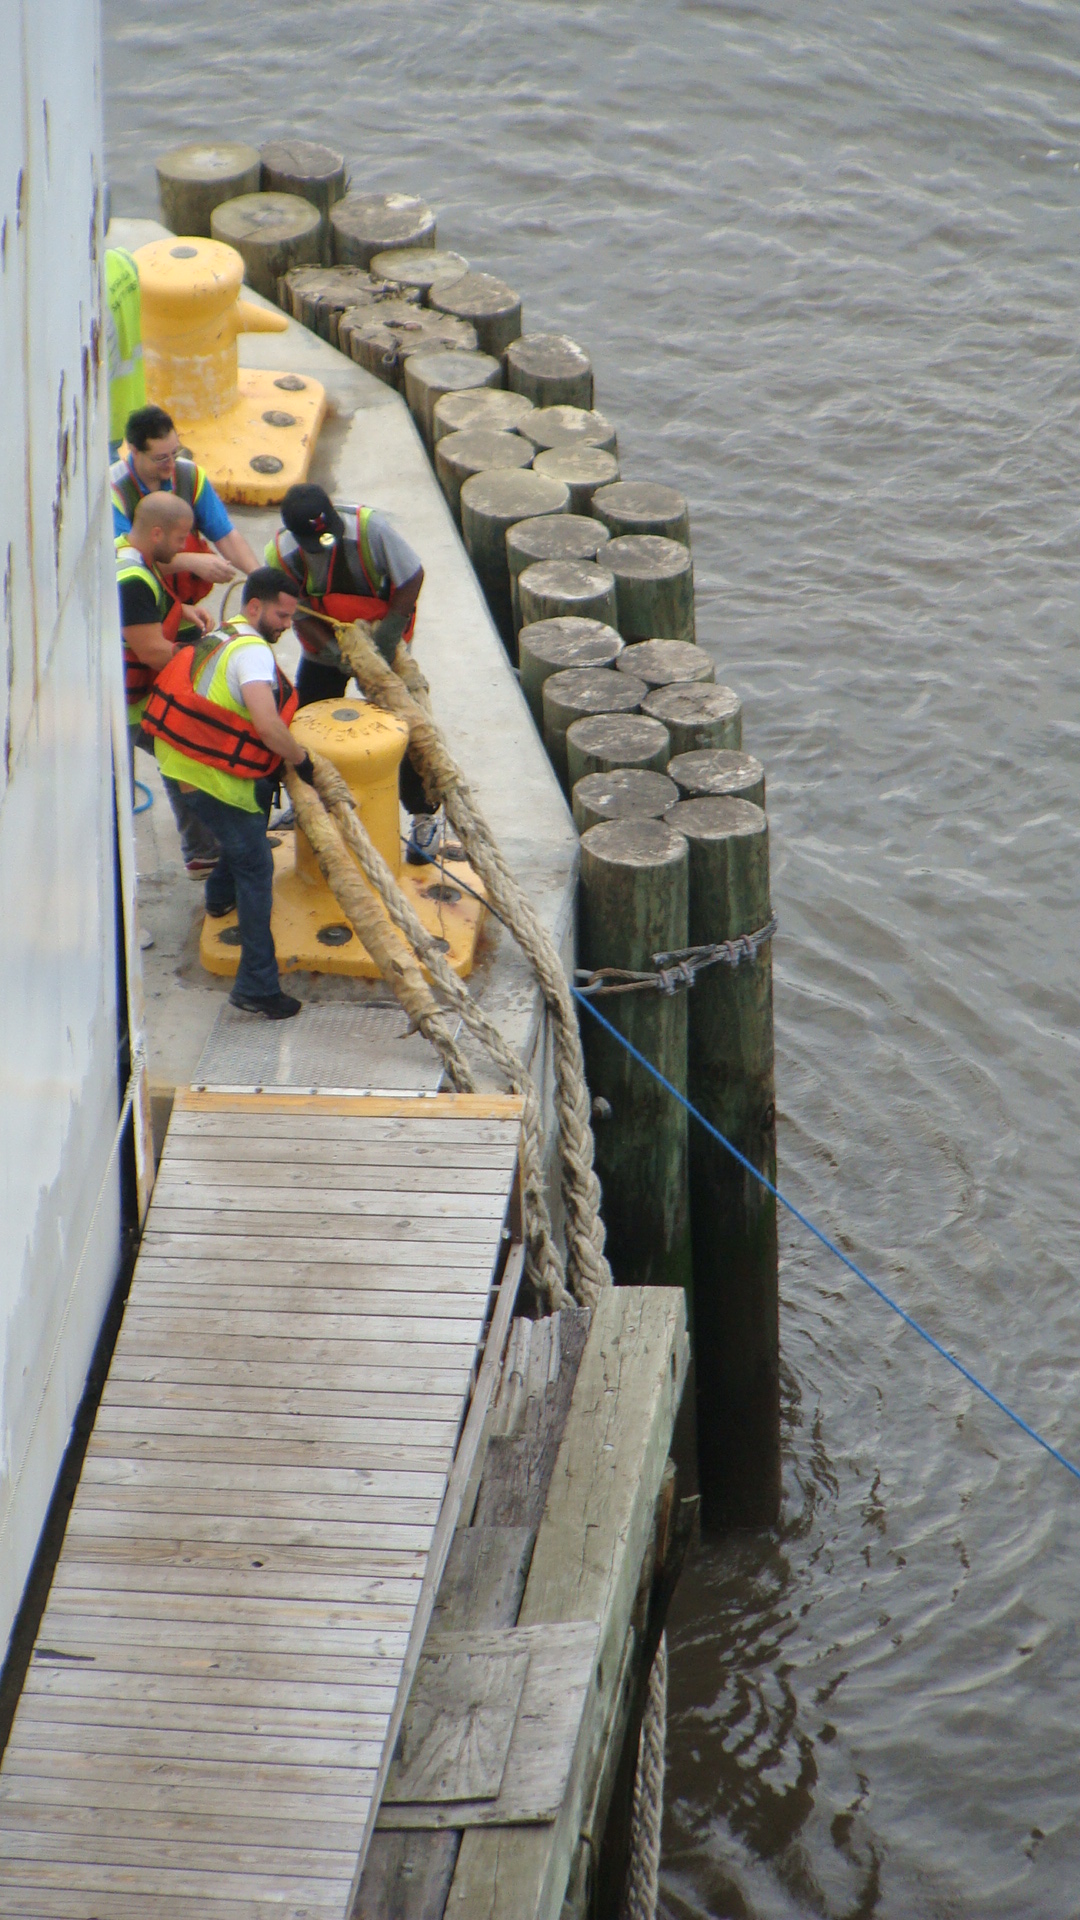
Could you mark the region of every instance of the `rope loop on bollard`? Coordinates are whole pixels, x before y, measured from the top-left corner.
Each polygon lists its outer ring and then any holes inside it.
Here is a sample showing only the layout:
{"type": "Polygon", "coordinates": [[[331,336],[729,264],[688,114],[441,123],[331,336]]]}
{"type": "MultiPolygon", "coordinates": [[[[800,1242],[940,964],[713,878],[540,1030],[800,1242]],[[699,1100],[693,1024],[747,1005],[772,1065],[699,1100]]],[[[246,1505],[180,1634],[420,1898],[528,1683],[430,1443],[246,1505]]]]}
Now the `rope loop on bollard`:
{"type": "Polygon", "coordinates": [[[611,995],[654,990],[668,996],[693,987],[699,974],[714,965],[723,964],[736,968],[744,961],[752,961],[777,931],[778,920],[775,913],[762,928],[726,941],[653,954],[655,971],[637,971],[608,967],[591,970],[575,970],[575,991],[581,998],[597,998],[611,995]]]}

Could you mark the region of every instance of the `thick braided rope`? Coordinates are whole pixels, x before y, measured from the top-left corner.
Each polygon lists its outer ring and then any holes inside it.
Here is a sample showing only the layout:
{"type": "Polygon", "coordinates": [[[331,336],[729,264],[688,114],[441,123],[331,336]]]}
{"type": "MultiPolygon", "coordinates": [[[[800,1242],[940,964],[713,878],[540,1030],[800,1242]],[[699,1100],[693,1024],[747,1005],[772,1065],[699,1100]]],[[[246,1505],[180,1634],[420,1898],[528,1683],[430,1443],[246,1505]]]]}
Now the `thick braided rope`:
{"type": "Polygon", "coordinates": [[[556,1097],[555,1101],[562,1194],[566,1219],[567,1277],[571,1293],[585,1305],[594,1301],[598,1290],[612,1281],[604,1252],[604,1230],[600,1212],[600,1186],[594,1171],[590,1105],[574,1003],[556,949],[527,898],[506,865],[462,773],[450,755],[430,714],[426,683],[404,646],[398,646],[398,670],[388,668],[369,638],[369,629],[359,622],[337,630],[338,644],[365,694],[407,722],[412,755],[430,800],[442,804],[494,906],[533,966],[551,1017],[556,1097]]]}
{"type": "Polygon", "coordinates": [[[655,1920],[658,1899],[663,1805],[667,1704],[667,1635],[662,1636],[650,1673],[641,1730],[633,1800],[631,1850],[620,1920],[655,1920]]]}
{"type": "MultiPolygon", "coordinates": [[[[318,794],[290,769],[286,777],[288,791],[300,826],[311,845],[320,868],[342,910],[403,1007],[411,1023],[419,1029],[439,1053],[452,1086],[459,1091],[474,1091],[473,1076],[429,987],[415,955],[389,919],[382,904],[360,876],[336,824],[325,809],[318,794]]],[[[331,764],[319,756],[320,763],[332,773],[331,764]]]]}
{"type": "Polygon", "coordinates": [[[560,1257],[553,1237],[544,1187],[542,1121],[538,1095],[533,1081],[496,1026],[480,1010],[403,893],[393,873],[367,833],[346,782],[325,756],[315,756],[316,782],[320,797],[365,877],[380,896],[388,914],[428,970],[434,985],[488,1052],[515,1091],[523,1095],[522,1187],[526,1229],[527,1270],[532,1283],[551,1311],[570,1302],[560,1257]]]}

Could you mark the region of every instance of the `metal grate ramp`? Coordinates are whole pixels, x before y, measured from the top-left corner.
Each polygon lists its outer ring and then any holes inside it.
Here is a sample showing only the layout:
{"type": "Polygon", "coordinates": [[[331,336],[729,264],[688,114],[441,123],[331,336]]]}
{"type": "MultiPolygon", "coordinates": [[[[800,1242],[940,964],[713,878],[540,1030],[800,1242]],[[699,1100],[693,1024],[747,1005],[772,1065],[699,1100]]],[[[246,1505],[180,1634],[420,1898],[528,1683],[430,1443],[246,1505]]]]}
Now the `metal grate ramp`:
{"type": "Polygon", "coordinates": [[[17,1920],[347,1920],[400,1719],[507,1337],[521,1255],[503,1233],[519,1152],[520,1102],[482,1097],[246,1095],[178,1094],[119,1339],[0,1777],[0,1917],[17,1920]]]}

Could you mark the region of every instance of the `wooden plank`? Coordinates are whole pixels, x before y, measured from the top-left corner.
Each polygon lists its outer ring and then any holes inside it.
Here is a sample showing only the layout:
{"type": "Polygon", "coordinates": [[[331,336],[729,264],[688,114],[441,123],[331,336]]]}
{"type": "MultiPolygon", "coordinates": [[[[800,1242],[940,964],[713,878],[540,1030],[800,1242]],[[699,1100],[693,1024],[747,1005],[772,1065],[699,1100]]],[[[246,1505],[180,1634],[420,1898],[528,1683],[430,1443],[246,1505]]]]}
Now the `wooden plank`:
{"type": "Polygon", "coordinates": [[[435,1372],[399,1366],[391,1374],[362,1365],[363,1354],[356,1355],[357,1364],[346,1363],[326,1368],[312,1368],[302,1363],[269,1365],[249,1360],[223,1360],[217,1357],[155,1356],[127,1352],[115,1355],[109,1378],[145,1384],[157,1383],[246,1385],[277,1389],[283,1387],[312,1388],[324,1381],[329,1391],[362,1393],[378,1407],[391,1411],[395,1402],[420,1396],[461,1400],[469,1383],[471,1367],[463,1361],[435,1372]]]}
{"type": "Polygon", "coordinates": [[[11,1868],[12,1877],[25,1890],[51,1889],[63,1893],[70,1889],[77,1874],[79,1896],[92,1891],[106,1896],[110,1905],[118,1892],[154,1897],[168,1892],[190,1901],[208,1898],[277,1901],[288,1900],[295,1906],[317,1901],[326,1906],[334,1899],[340,1882],[328,1877],[309,1878],[255,1873],[203,1872],[187,1867],[122,1866],[64,1862],[23,1860],[11,1868]]]}
{"type": "Polygon", "coordinates": [[[360,1471],[330,1466],[311,1468],[299,1463],[286,1466],[220,1465],[206,1462],[197,1477],[191,1475],[190,1468],[177,1459],[113,1459],[99,1456],[87,1462],[80,1485],[80,1498],[89,1498],[97,1485],[127,1485],[212,1493],[213,1489],[264,1492],[267,1496],[296,1494],[311,1498],[344,1499],[359,1519],[389,1502],[399,1506],[403,1518],[418,1519],[439,1508],[443,1493],[443,1476],[432,1472],[386,1471],[360,1471]],[[423,1507],[423,1516],[413,1508],[419,1502],[423,1507]]]}
{"type": "Polygon", "coordinates": [[[97,1509],[68,1528],[72,1563],[112,1561],[156,1565],[174,1564],[301,1571],[350,1573],[361,1569],[368,1575],[422,1577],[434,1526],[394,1530],[392,1525],[352,1527],[353,1540],[343,1523],[287,1522],[245,1515],[112,1514],[97,1509]]]}
{"type": "Polygon", "coordinates": [[[314,1616],[307,1622],[301,1619],[234,1620],[232,1608],[218,1608],[207,1618],[162,1607],[157,1614],[133,1613],[129,1604],[122,1619],[112,1605],[94,1612],[48,1608],[42,1628],[42,1644],[70,1655],[86,1651],[101,1664],[110,1653],[114,1664],[130,1648],[162,1660],[174,1654],[206,1657],[208,1650],[217,1652],[226,1664],[230,1655],[310,1657],[311,1661],[337,1662],[337,1672],[346,1670],[341,1663],[365,1659],[384,1658],[390,1670],[403,1657],[408,1641],[409,1625],[368,1621],[353,1614],[327,1625],[314,1616]]]}
{"type": "MultiPolygon", "coordinates": [[[[114,1816],[118,1809],[136,1811],[154,1816],[202,1818],[212,1816],[247,1819],[254,1804],[254,1791],[214,1781],[200,1784],[199,1768],[187,1767],[185,1779],[176,1779],[178,1768],[170,1767],[170,1780],[161,1785],[156,1767],[144,1767],[134,1773],[129,1763],[105,1756],[98,1770],[82,1761],[81,1773],[65,1774],[54,1771],[5,1775],[0,1782],[0,1805],[69,1808],[77,1792],[80,1807],[114,1816]]],[[[345,1794],[329,1794],[320,1778],[314,1791],[298,1791],[289,1786],[261,1784],[257,1802],[260,1814],[269,1820],[341,1822],[359,1835],[368,1814],[372,1775],[356,1775],[362,1786],[345,1794]]],[[[279,1770],[267,1769],[276,1780],[279,1770]]]]}
{"type": "Polygon", "coordinates": [[[286,1756],[280,1763],[260,1761],[248,1743],[240,1742],[242,1751],[232,1758],[196,1752],[185,1756],[170,1752],[133,1754],[122,1749],[81,1751],[42,1746],[9,1748],[6,1753],[4,1772],[24,1779],[66,1781],[68,1796],[82,1795],[82,1781],[92,1781],[95,1795],[108,1780],[121,1787],[143,1781],[158,1787],[190,1788],[203,1795],[217,1795],[217,1806],[223,1807],[222,1795],[232,1793],[250,1806],[263,1791],[317,1799],[325,1794],[367,1818],[375,1770],[352,1763],[333,1767],[314,1757],[305,1765],[299,1756],[286,1756]]]}
{"type": "MultiPolygon", "coordinates": [[[[192,1230],[190,1223],[166,1230],[148,1229],[142,1245],[153,1255],[197,1261],[211,1260],[282,1261],[295,1265],[344,1264],[362,1267],[398,1265],[415,1269],[420,1256],[420,1241],[427,1243],[429,1236],[377,1238],[355,1235],[345,1240],[308,1233],[298,1236],[192,1230]]],[[[426,1254],[428,1276],[432,1271],[432,1262],[437,1260],[439,1270],[450,1267],[474,1270],[484,1263],[475,1241],[457,1240],[443,1244],[435,1234],[431,1242],[438,1245],[437,1255],[426,1254]]]]}
{"type": "Polygon", "coordinates": [[[177,1631],[187,1623],[238,1631],[244,1627],[257,1634],[260,1647],[268,1643],[262,1638],[290,1628],[309,1633],[314,1640],[335,1634],[370,1634],[377,1630],[410,1632],[414,1610],[413,1600],[397,1602],[370,1598],[346,1604],[324,1596],[318,1599],[294,1599],[272,1594],[214,1593],[129,1589],[120,1618],[115,1589],[53,1586],[46,1618],[53,1621],[49,1644],[58,1628],[70,1633],[80,1625],[104,1632],[104,1622],[115,1623],[116,1631],[130,1631],[134,1623],[169,1624],[177,1631]]]}
{"type": "Polygon", "coordinates": [[[353,1913],[353,1920],[443,1920],[459,1847],[458,1833],[376,1832],[353,1913]]]}
{"type": "MultiPolygon", "coordinates": [[[[101,1892],[70,1891],[13,1885],[0,1886],[0,1920],[103,1920],[101,1892]]],[[[193,1920],[191,1902],[187,1895],[162,1892],[152,1895],[119,1891],[110,1894],[107,1911],[108,1920],[193,1920]]],[[[199,1903],[199,1920],[294,1920],[280,1900],[229,1900],[205,1897],[199,1903]]],[[[342,1920],[339,1902],[306,1902],[302,1909],[303,1920],[342,1920]]]]}
{"type": "Polygon", "coordinates": [[[263,1261],[245,1257],[235,1259],[213,1258],[195,1261],[186,1256],[156,1254],[144,1241],[139,1260],[140,1280],[171,1280],[191,1286],[239,1285],[252,1284],[333,1287],[388,1293],[446,1291],[480,1294],[491,1287],[491,1263],[482,1255],[459,1266],[435,1265],[430,1259],[418,1265],[408,1261],[387,1263],[369,1255],[369,1245],[363,1242],[356,1250],[362,1257],[342,1262],[331,1260],[298,1263],[281,1259],[263,1261]]]}
{"type": "Polygon", "coordinates": [[[189,1866],[195,1841],[201,1871],[217,1875],[229,1873],[251,1876],[256,1884],[265,1883],[267,1875],[280,1876],[283,1891],[302,1878],[347,1883],[352,1866],[352,1854],[318,1848],[254,1847],[243,1843],[242,1828],[233,1838],[216,1842],[203,1832],[176,1839],[118,1834],[111,1822],[94,1832],[48,1827],[3,1827],[2,1838],[6,1870],[17,1877],[22,1861],[65,1862],[72,1870],[73,1878],[81,1878],[83,1869],[103,1866],[146,1867],[157,1863],[171,1871],[189,1866]]]}
{"type": "Polygon", "coordinates": [[[415,1424],[379,1417],[346,1416],[304,1417],[241,1414],[222,1409],[216,1412],[198,1412],[164,1405],[130,1408],[102,1403],[96,1424],[101,1434],[166,1434],[213,1435],[258,1438],[264,1431],[268,1440],[294,1440],[298,1448],[305,1438],[355,1446],[368,1442],[386,1449],[399,1449],[403,1465],[414,1451],[451,1447],[457,1430],[457,1422],[426,1420],[415,1424]]]}
{"type": "Polygon", "coordinates": [[[476,1247],[496,1248],[502,1213],[479,1218],[413,1217],[408,1210],[380,1208],[375,1212],[344,1208],[318,1212],[279,1209],[276,1214],[253,1211],[159,1202],[154,1198],[147,1223],[147,1232],[153,1242],[159,1234],[247,1237],[250,1223],[252,1241],[270,1237],[277,1250],[277,1258],[288,1257],[288,1242],[312,1239],[347,1243],[354,1240],[376,1239],[438,1246],[441,1255],[444,1246],[457,1245],[474,1250],[468,1257],[476,1261],[476,1247]]]}
{"type": "Polygon", "coordinates": [[[493,1119],[520,1125],[525,1107],[521,1096],[509,1094],[461,1093],[394,1095],[361,1093],[332,1096],[279,1091],[248,1095],[216,1092],[188,1087],[177,1087],[173,1115],[217,1112],[252,1114],[269,1111],[288,1115],[337,1113],[358,1117],[394,1117],[407,1119],[412,1129],[435,1119],[458,1121],[493,1119]]]}
{"type": "Polygon", "coordinates": [[[0,1800],[0,1852],[8,1850],[8,1835],[16,1846],[23,1837],[66,1836],[79,1845],[79,1853],[127,1841],[169,1849],[182,1842],[194,1857],[202,1856],[202,1848],[261,1852],[263,1867],[279,1858],[285,1873],[295,1863],[297,1872],[308,1872],[319,1863],[319,1855],[328,1855],[333,1870],[349,1878],[359,1842],[359,1826],[343,1820],[303,1824],[250,1818],[218,1818],[212,1814],[149,1812],[141,1807],[53,1807],[41,1801],[0,1800]],[[294,1854],[296,1863],[285,1858],[294,1854]]]}
{"type": "Polygon", "coordinates": [[[278,1766],[295,1770],[372,1770],[379,1765],[384,1740],[332,1735],[275,1737],[263,1732],[256,1738],[247,1732],[178,1731],[170,1728],[150,1728],[131,1723],[123,1725],[53,1723],[27,1716],[28,1735],[11,1741],[5,1757],[14,1771],[25,1770],[25,1760],[44,1761],[51,1752],[90,1756],[112,1754],[147,1760],[233,1763],[242,1769],[257,1762],[262,1769],[278,1766]]]}
{"type": "MultiPolygon", "coordinates": [[[[164,1403],[194,1411],[220,1409],[241,1412],[275,1412],[298,1416],[317,1415],[320,1411],[328,1416],[355,1416],[362,1410],[377,1420],[406,1421],[410,1397],[385,1393],[377,1398],[364,1392],[308,1389],[294,1389],[285,1383],[268,1387],[230,1385],[221,1380],[211,1385],[189,1385],[170,1380],[142,1383],[121,1377],[110,1385],[108,1405],[132,1408],[157,1406],[164,1403]]],[[[412,1403],[440,1424],[448,1421],[454,1431],[460,1419],[460,1396],[416,1394],[412,1403]]]]}
{"type": "Polygon", "coordinates": [[[368,1755],[380,1755],[390,1712],[355,1711],[352,1707],[286,1708],[263,1703],[161,1702],[147,1700],[133,1686],[125,1698],[25,1694],[24,1729],[33,1729],[29,1744],[72,1745],[84,1751],[85,1740],[67,1737],[72,1728],[82,1732],[109,1726],[136,1733],[141,1731],[219,1734],[252,1739],[268,1735],[285,1741],[310,1739],[348,1745],[358,1743],[368,1755]],[[44,1730],[45,1740],[38,1741],[37,1730],[44,1730]]]}
{"type": "Polygon", "coordinates": [[[429,1645],[422,1655],[382,1797],[383,1808],[393,1802],[495,1801],[502,1782],[529,1664],[529,1649],[508,1644],[489,1651],[464,1646],[436,1648],[429,1645]]]}
{"type": "Polygon", "coordinates": [[[127,1711],[127,1703],[154,1704],[175,1703],[192,1707],[244,1706],[270,1712],[279,1709],[308,1709],[316,1691],[324,1709],[356,1716],[381,1716],[384,1724],[393,1704],[394,1689],[377,1689],[369,1677],[346,1684],[339,1675],[318,1685],[262,1679],[225,1679],[215,1672],[192,1675],[157,1675],[151,1672],[104,1673],[95,1667],[56,1665],[49,1667],[32,1665],[25,1683],[24,1696],[72,1703],[84,1699],[98,1703],[115,1702],[117,1711],[127,1711]],[[383,1696],[378,1702],[371,1699],[377,1690],[383,1696]]]}
{"type": "MultiPolygon", "coordinates": [[[[454,1633],[431,1638],[421,1663],[405,1727],[419,1707],[422,1731],[437,1706],[440,1675],[428,1663],[440,1659],[440,1648],[480,1659],[505,1658],[517,1649],[530,1656],[497,1793],[451,1800],[447,1793],[418,1792],[410,1804],[402,1787],[384,1794],[378,1818],[381,1828],[416,1828],[502,1826],[552,1821],[561,1809],[567,1790],[598,1641],[598,1626],[584,1621],[529,1629],[517,1627],[486,1633],[454,1633]]],[[[444,1746],[452,1747],[453,1731],[448,1727],[443,1732],[444,1746]]],[[[413,1784],[409,1775],[402,1786],[413,1784]]]]}
{"type": "Polygon", "coordinates": [[[134,1288],[125,1319],[126,1344],[132,1340],[132,1331],[191,1331],[194,1324],[206,1334],[211,1353],[215,1335],[231,1327],[238,1336],[293,1338],[310,1325],[317,1324],[317,1338],[357,1343],[407,1341],[412,1331],[418,1344],[474,1350],[486,1318],[486,1305],[472,1305],[466,1314],[412,1316],[398,1311],[380,1311],[379,1302],[368,1302],[368,1311],[335,1311],[330,1305],[309,1314],[294,1305],[280,1310],[272,1297],[263,1305],[251,1289],[244,1290],[237,1301],[219,1307],[212,1292],[195,1297],[195,1290],[169,1289],[166,1297],[134,1288]]]}
{"type": "Polygon", "coordinates": [[[416,1606],[421,1577],[388,1576],[363,1572],[325,1574],[306,1567],[300,1584],[292,1570],[280,1574],[247,1555],[243,1566],[173,1564],[150,1551],[141,1561],[90,1560],[63,1554],[50,1591],[58,1607],[72,1613],[101,1600],[118,1606],[116,1595],[155,1596],[173,1603],[203,1597],[255,1606],[292,1599],[301,1584],[306,1606],[319,1602],[351,1604],[357,1612],[368,1618],[374,1610],[394,1609],[403,1616],[403,1624],[409,1624],[406,1611],[416,1606]]]}
{"type": "MultiPolygon", "coordinates": [[[[412,1540],[383,1532],[386,1527],[406,1529],[408,1534],[430,1531],[438,1518],[439,1500],[372,1499],[366,1496],[318,1496],[304,1493],[274,1494],[242,1486],[235,1489],[112,1485],[103,1489],[90,1482],[83,1487],[68,1529],[72,1538],[106,1531],[121,1535],[135,1531],[135,1523],[146,1522],[147,1537],[176,1528],[179,1517],[217,1522],[219,1539],[222,1535],[221,1521],[274,1522],[273,1536],[279,1545],[299,1544],[294,1526],[316,1526],[312,1544],[331,1545],[331,1528],[367,1529],[387,1546],[413,1545],[412,1540]],[[105,1528],[106,1517],[116,1522],[105,1528]]],[[[229,1528],[226,1537],[235,1545],[245,1537],[229,1528]]],[[[336,1544],[350,1544],[340,1535],[336,1544]]]]}
{"type": "Polygon", "coordinates": [[[493,1223],[502,1225],[508,1198],[505,1189],[491,1193],[433,1192],[427,1189],[408,1193],[383,1189],[354,1189],[310,1184],[281,1191],[277,1185],[227,1184],[210,1187],[203,1180],[187,1181],[175,1178],[170,1160],[166,1158],[154,1189],[153,1212],[156,1220],[163,1210],[183,1210],[199,1216],[209,1210],[216,1216],[255,1213],[269,1223],[279,1219],[286,1222],[314,1213],[332,1219],[407,1217],[408,1223],[435,1219],[452,1230],[452,1223],[463,1219],[475,1225],[477,1238],[485,1238],[493,1223]]]}
{"type": "Polygon", "coordinates": [[[511,1625],[517,1620],[535,1537],[532,1529],[473,1525],[456,1531],[432,1616],[432,1632],[492,1628],[511,1625]]]}
{"type": "Polygon", "coordinates": [[[264,1461],[269,1465],[365,1471],[406,1470],[420,1473],[439,1472],[445,1465],[444,1449],[412,1448],[406,1458],[399,1449],[371,1444],[360,1447],[319,1442],[297,1434],[287,1441],[259,1441],[226,1436],[96,1433],[96,1429],[89,1444],[94,1456],[129,1460],[183,1460],[221,1464],[258,1464],[264,1461]]]}
{"type": "Polygon", "coordinates": [[[232,1149],[225,1164],[217,1147],[201,1142],[209,1148],[204,1157],[170,1154],[168,1164],[169,1183],[178,1187],[201,1187],[204,1191],[235,1190],[248,1186],[273,1189],[278,1195],[308,1188],[317,1180],[320,1189],[378,1192],[386,1195],[409,1196],[410,1202],[421,1195],[496,1196],[505,1200],[508,1183],[507,1154],[502,1152],[494,1166],[477,1166],[459,1149],[454,1157],[465,1164],[447,1165],[445,1156],[449,1149],[431,1155],[420,1165],[401,1165],[402,1147],[384,1150],[394,1156],[389,1164],[373,1164],[366,1153],[362,1162],[351,1156],[339,1164],[326,1164],[325,1143],[309,1144],[308,1157],[301,1159],[284,1143],[269,1143],[281,1146],[281,1159],[268,1155],[262,1142],[259,1151],[240,1158],[232,1149]]]}
{"type": "Polygon", "coordinates": [[[618,1288],[603,1292],[595,1309],[533,1556],[520,1618],[522,1626],[576,1620],[596,1623],[600,1648],[592,1669],[569,1781],[556,1821],[531,1831],[470,1829],[463,1838],[451,1894],[455,1912],[468,1913],[474,1900],[487,1920],[546,1920],[559,1914],[615,1686],[687,1366],[685,1303],[681,1290],[618,1288]]]}

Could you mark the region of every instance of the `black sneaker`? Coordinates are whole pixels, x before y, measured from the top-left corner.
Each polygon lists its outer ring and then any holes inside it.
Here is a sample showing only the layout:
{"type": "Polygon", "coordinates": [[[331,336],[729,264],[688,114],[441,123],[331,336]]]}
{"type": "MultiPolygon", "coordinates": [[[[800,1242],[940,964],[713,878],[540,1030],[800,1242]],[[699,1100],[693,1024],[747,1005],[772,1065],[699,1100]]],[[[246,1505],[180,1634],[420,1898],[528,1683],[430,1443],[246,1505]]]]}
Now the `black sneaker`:
{"type": "Polygon", "coordinates": [[[281,1020],[293,1017],[301,1010],[302,1004],[299,1000],[280,991],[274,995],[259,998],[234,992],[229,995],[230,1004],[240,1010],[261,1014],[272,1020],[281,1020]]]}
{"type": "Polygon", "coordinates": [[[226,917],[235,910],[236,903],[234,901],[226,905],[216,906],[205,905],[205,911],[208,917],[219,919],[226,917]]]}

